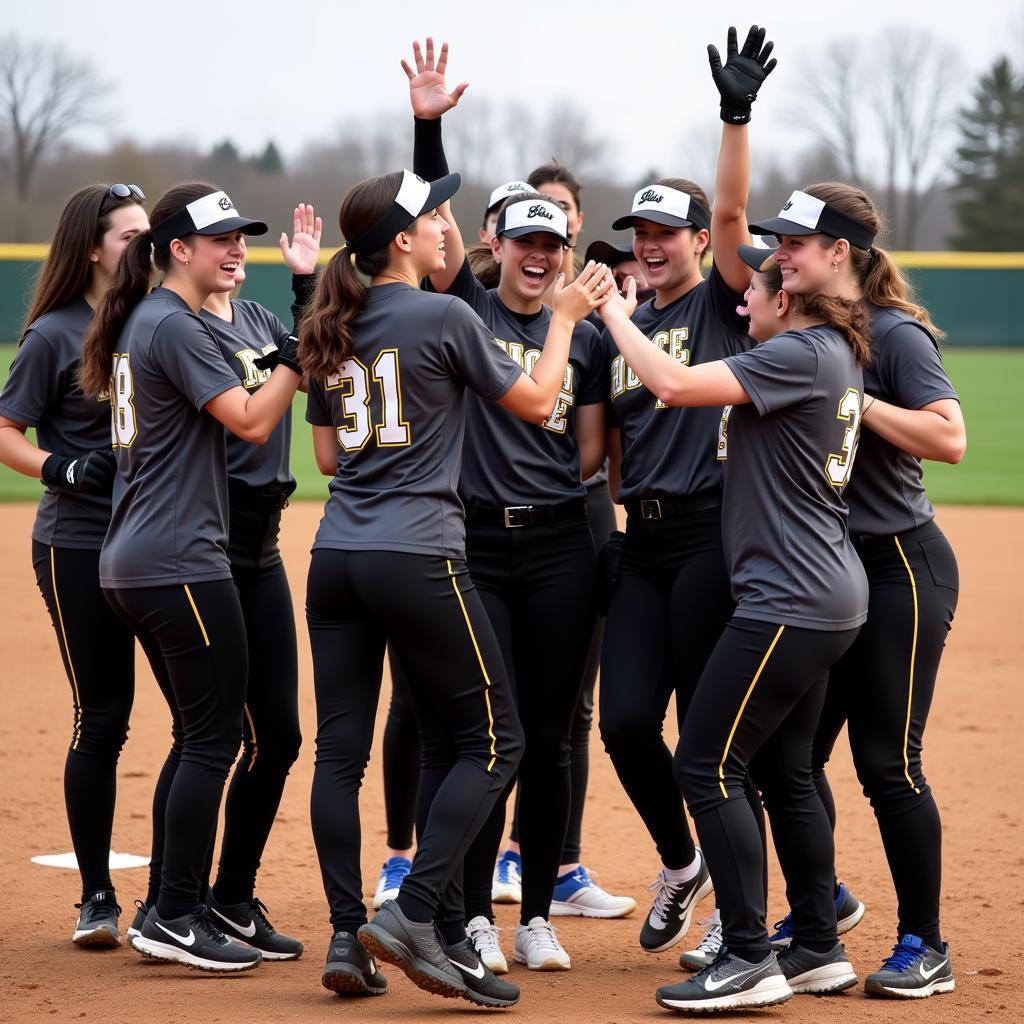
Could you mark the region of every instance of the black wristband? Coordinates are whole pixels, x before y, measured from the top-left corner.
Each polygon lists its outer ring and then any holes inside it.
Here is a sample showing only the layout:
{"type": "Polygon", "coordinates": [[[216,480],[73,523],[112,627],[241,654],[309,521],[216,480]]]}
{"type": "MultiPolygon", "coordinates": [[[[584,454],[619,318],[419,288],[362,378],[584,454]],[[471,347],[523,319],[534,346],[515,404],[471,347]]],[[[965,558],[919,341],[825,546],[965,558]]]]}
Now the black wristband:
{"type": "Polygon", "coordinates": [[[720,107],[720,116],[722,121],[727,124],[745,125],[749,123],[751,119],[751,105],[745,106],[727,105],[723,103],[720,107]]]}
{"type": "Polygon", "coordinates": [[[292,275],[292,281],[293,301],[291,307],[293,323],[293,333],[298,336],[300,323],[315,291],[317,280],[317,273],[306,275],[292,275]]]}
{"type": "Polygon", "coordinates": [[[416,174],[428,181],[434,181],[448,174],[449,170],[442,141],[441,119],[426,119],[414,118],[414,136],[413,169],[416,174]]]}

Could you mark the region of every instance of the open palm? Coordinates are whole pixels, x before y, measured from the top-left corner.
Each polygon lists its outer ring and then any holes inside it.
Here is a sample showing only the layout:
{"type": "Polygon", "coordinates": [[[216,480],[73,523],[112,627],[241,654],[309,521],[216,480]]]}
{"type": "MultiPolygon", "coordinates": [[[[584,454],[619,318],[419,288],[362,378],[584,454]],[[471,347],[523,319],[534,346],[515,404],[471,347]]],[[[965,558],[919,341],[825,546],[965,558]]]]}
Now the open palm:
{"type": "Polygon", "coordinates": [[[413,51],[415,70],[403,59],[402,66],[409,80],[410,98],[414,114],[418,118],[429,120],[437,119],[457,105],[469,83],[459,83],[450,93],[446,86],[445,76],[448,54],[448,44],[443,42],[436,64],[433,37],[428,37],[426,41],[426,54],[425,58],[418,40],[413,43],[413,51]]]}

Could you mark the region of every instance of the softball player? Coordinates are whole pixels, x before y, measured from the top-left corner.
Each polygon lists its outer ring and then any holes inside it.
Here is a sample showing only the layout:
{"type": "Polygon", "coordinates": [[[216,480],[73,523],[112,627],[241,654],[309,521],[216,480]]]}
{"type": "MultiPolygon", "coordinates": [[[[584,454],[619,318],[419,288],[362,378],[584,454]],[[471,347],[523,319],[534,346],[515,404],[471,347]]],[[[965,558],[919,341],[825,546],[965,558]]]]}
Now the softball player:
{"type": "Polygon", "coordinates": [[[455,298],[421,292],[417,283],[445,268],[446,204],[459,185],[457,174],[429,183],[408,171],[366,180],[350,190],[340,208],[340,228],[347,242],[323,270],[301,333],[302,364],[311,377],[308,410],[318,467],[334,479],[314,545],[307,588],[307,614],[313,658],[318,724],[311,820],[334,930],[322,984],[340,993],[379,994],[385,987],[372,960],[358,950],[353,934],[368,952],[396,965],[425,990],[486,1005],[512,1005],[519,990],[492,977],[466,938],[458,893],[451,889],[465,854],[518,765],[523,742],[498,644],[466,566],[464,521],[455,490],[461,457],[467,386],[519,416],[539,422],[551,415],[563,383],[573,326],[599,304],[607,292],[603,268],[593,268],[558,293],[545,347],[529,376],[500,348],[477,315],[455,298]],[[386,901],[370,925],[362,901],[358,791],[370,748],[386,643],[390,643],[405,672],[424,744],[417,852],[396,900],[386,901]],[[371,279],[366,289],[355,272],[371,279]]]}
{"type": "Polygon", "coordinates": [[[794,992],[835,993],[857,980],[837,939],[832,887],[834,874],[831,830],[811,775],[811,744],[821,710],[829,667],[848,649],[867,613],[867,582],[848,536],[843,491],[855,454],[863,384],[861,366],[868,356],[867,317],[863,304],[832,299],[794,302],[786,332],[750,351],[697,367],[687,367],[652,345],[628,317],[629,305],[613,297],[603,314],[611,334],[633,371],[667,405],[728,407],[728,461],[721,519],[736,609],[704,669],[684,719],[676,761],[678,777],[711,870],[722,919],[725,946],[712,962],[684,983],[659,989],[656,1001],[668,1008],[691,1012],[769,1005],[787,1000],[794,992]],[[763,839],[746,795],[751,768],[762,789],[789,892],[800,886],[801,898],[794,906],[794,942],[776,961],[765,927],[763,839]]]}
{"type": "MultiPolygon", "coordinates": [[[[626,506],[628,519],[616,584],[610,598],[601,658],[600,729],[620,780],[656,844],[664,868],[651,888],[656,896],[641,931],[640,945],[650,953],[668,949],[686,934],[694,905],[712,890],[708,870],[690,835],[662,726],[669,699],[675,692],[677,715],[681,722],[703,668],[734,608],[722,545],[722,465],[717,455],[723,408],[668,408],[609,343],[612,490],[626,506]]],[[[679,179],[663,179],[637,191],[630,213],[612,224],[617,229],[634,226],[633,250],[656,297],[635,311],[633,322],[644,335],[677,363],[691,366],[739,353],[749,346],[746,320],[735,312],[752,274],[735,247],[749,240],[744,213],[749,182],[748,129],[751,102],[774,65],[764,31],[754,26],[739,53],[734,29],[730,29],[728,59],[722,67],[717,50],[710,46],[712,73],[722,98],[723,135],[717,173],[714,215],[708,213],[706,196],[694,183],[679,179]],[[707,280],[701,277],[700,260],[713,237],[717,249],[707,280]]],[[[751,785],[748,797],[756,815],[760,813],[760,800],[751,785]]]]}
{"type": "MultiPolygon", "coordinates": [[[[243,754],[236,765],[225,801],[225,823],[217,881],[205,897],[221,931],[258,949],[266,960],[294,959],[301,955],[303,943],[276,932],[267,918],[265,905],[254,897],[255,877],[280,801],[288,771],[297,756],[301,740],[299,724],[297,647],[291,596],[277,543],[282,509],[296,484],[289,468],[291,413],[290,408],[264,445],[255,445],[229,433],[226,437],[229,512],[228,555],[245,619],[249,669],[244,712],[243,754]]],[[[229,292],[217,292],[210,295],[200,313],[245,390],[255,392],[269,379],[271,369],[261,365],[266,357],[272,356],[294,336],[268,309],[250,300],[231,300],[229,292]]],[[[293,240],[281,239],[282,253],[293,275],[294,309],[300,316],[313,284],[321,227],[313,209],[303,204],[295,209],[293,240]]],[[[154,804],[154,829],[147,901],[140,903],[128,937],[139,933],[160,888],[167,786],[159,789],[154,804]]],[[[235,274],[237,284],[244,280],[244,261],[235,274]]]]}
{"type": "MultiPolygon", "coordinates": [[[[589,477],[604,459],[603,377],[597,331],[590,323],[579,323],[573,332],[568,367],[553,413],[542,425],[527,423],[470,397],[459,494],[467,511],[467,565],[500,644],[526,740],[519,772],[520,822],[526,859],[522,908],[515,943],[515,958],[534,970],[569,970],[570,960],[547,919],[568,821],[570,799],[569,732],[596,615],[596,558],[587,520],[583,475],[589,477]]],[[[489,292],[473,275],[454,219],[445,240],[446,266],[430,277],[432,289],[461,298],[475,310],[505,350],[525,368],[541,356],[552,315],[541,299],[560,271],[569,241],[567,216],[557,204],[531,191],[508,199],[500,211],[491,247],[501,272],[498,288],[489,292]]],[[[491,897],[492,873],[504,825],[506,792],[466,856],[464,877],[467,930],[490,969],[508,969],[495,942],[491,897]]],[[[430,40],[426,60],[415,46],[416,73],[406,66],[417,133],[416,170],[430,177],[447,170],[442,147],[440,117],[454,105],[444,84],[445,50],[435,71],[430,40]]]]}
{"type": "Polygon", "coordinates": [[[100,581],[108,601],[140,640],[172,712],[174,741],[158,783],[156,801],[165,800],[165,834],[159,893],[132,945],[146,955],[212,971],[244,971],[261,963],[260,951],[228,940],[200,898],[224,783],[241,741],[249,657],[244,618],[227,551],[228,497],[223,425],[248,442],[265,443],[287,410],[302,376],[280,351],[279,366],[255,394],[247,392],[199,312],[212,291],[231,291],[244,258],[244,233],[265,233],[266,224],[239,216],[227,195],[204,183],[173,187],[154,205],[151,231],[137,236],[124,251],[114,284],[101,303],[83,346],[82,385],[87,394],[97,395],[109,385],[118,465],[111,522],[100,556],[100,581]],[[163,285],[147,295],[152,263],[163,273],[163,285]]]}
{"type": "MultiPolygon", "coordinates": [[[[873,243],[883,221],[867,194],[852,186],[829,182],[794,193],[779,216],[758,229],[779,235],[782,243],[776,257],[785,275],[785,289],[795,293],[818,288],[846,297],[863,297],[870,307],[872,359],[865,372],[866,405],[855,481],[846,492],[853,542],[867,572],[870,589],[869,619],[848,654],[833,668],[814,753],[822,796],[834,824],[835,808],[822,770],[845,719],[859,780],[875,812],[898,898],[897,942],[889,959],[864,982],[869,995],[914,998],[953,990],[955,984],[949,951],[940,929],[941,825],[938,810],[922,770],[922,741],[942,652],[957,604],[958,570],[954,552],[936,522],[922,483],[921,458],[957,463],[965,453],[966,433],[957,395],[942,367],[934,327],[924,309],[914,303],[908,283],[885,251],[873,243]],[[837,209],[861,228],[838,242],[820,221],[822,211],[837,209]]],[[[785,943],[792,929],[786,919],[773,939],[785,943]]]]}
{"type": "Polygon", "coordinates": [[[115,462],[110,447],[109,404],[83,394],[77,380],[83,338],[96,307],[111,283],[121,252],[135,236],[149,229],[140,188],[118,183],[83,187],[71,197],[61,214],[46,261],[42,266],[18,351],[0,398],[0,462],[25,475],[41,479],[47,487],[40,501],[32,533],[32,557],[38,584],[51,618],[72,692],[73,728],[64,770],[64,790],[69,826],[82,882],[80,913],[72,939],[78,946],[119,946],[118,907],[109,867],[118,757],[126,737],[134,689],[134,638],[100,596],[98,564],[100,548],[109,522],[115,462]],[[37,428],[37,446],[24,436],[28,427],[37,428]]]}

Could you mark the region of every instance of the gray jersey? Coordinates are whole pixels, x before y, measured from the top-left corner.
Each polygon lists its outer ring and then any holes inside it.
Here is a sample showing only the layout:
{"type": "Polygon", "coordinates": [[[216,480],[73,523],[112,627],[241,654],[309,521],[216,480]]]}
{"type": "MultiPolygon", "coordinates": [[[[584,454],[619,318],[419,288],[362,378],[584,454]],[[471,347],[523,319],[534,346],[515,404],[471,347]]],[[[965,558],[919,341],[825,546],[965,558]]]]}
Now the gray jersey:
{"type": "MultiPolygon", "coordinates": [[[[921,462],[865,427],[862,433],[856,471],[845,494],[850,512],[850,532],[856,536],[894,535],[931,521],[935,514],[923,487],[921,462]]],[[[936,341],[925,328],[910,316],[898,310],[871,307],[872,359],[864,371],[864,391],[892,404],[908,409],[916,409],[942,399],[958,399],[957,394],[943,368],[936,341]]]]}
{"type": "MultiPolygon", "coordinates": [[[[29,327],[19,348],[0,397],[0,414],[26,426],[36,428],[39,449],[67,457],[111,446],[110,409],[106,394],[97,399],[85,396],[77,382],[82,342],[94,313],[82,297],[43,315],[29,327]]],[[[100,550],[110,520],[111,502],[110,497],[82,494],[48,486],[40,499],[32,534],[34,541],[58,547],[100,550]]]]}
{"type": "Polygon", "coordinates": [[[723,503],[723,539],[738,616],[817,630],[843,630],[861,625],[866,619],[868,591],[864,570],[851,542],[847,527],[847,511],[842,495],[856,453],[864,380],[849,343],[834,329],[818,326],[786,333],[725,361],[753,402],[732,407],[728,423],[728,455],[723,503]]]}
{"type": "Polygon", "coordinates": [[[498,401],[514,384],[523,371],[497,344],[478,316],[461,300],[396,283],[371,287],[364,308],[353,324],[353,354],[329,379],[310,381],[306,418],[313,425],[335,427],[340,447],[337,470],[313,548],[383,550],[464,558],[465,536],[463,509],[456,492],[461,466],[467,386],[487,400],[498,401]]]}
{"type": "Polygon", "coordinates": [[[134,588],[228,579],[231,575],[227,552],[227,484],[224,427],[202,409],[209,400],[240,384],[235,370],[225,360],[209,328],[174,292],[158,287],[133,310],[116,344],[111,399],[118,465],[111,522],[100,558],[100,583],[105,588],[134,588]]]}
{"type": "MultiPolygon", "coordinates": [[[[466,400],[466,429],[459,493],[465,504],[495,507],[557,504],[584,496],[585,489],[580,477],[580,454],[575,432],[576,407],[604,402],[604,360],[597,330],[585,320],[574,328],[563,385],[551,415],[542,425],[527,422],[472,393],[466,400]]],[[[473,308],[493,334],[497,343],[529,374],[543,351],[552,313],[546,306],[530,317],[509,311],[495,291],[486,289],[473,274],[467,259],[447,293],[459,297],[473,308]]]]}
{"type": "MultiPolygon", "coordinates": [[[[650,392],[629,368],[607,330],[603,336],[610,382],[609,425],[620,428],[622,453],[620,498],[679,497],[722,488],[722,467],[717,454],[724,412],[721,407],[693,408],[667,407],[650,392]]],[[[661,310],[655,307],[653,299],[638,307],[631,320],[652,342],[686,366],[713,361],[744,351],[751,343],[747,335],[748,321],[735,312],[743,298],[730,290],[713,264],[706,280],[661,310]]]]}
{"type": "MultiPolygon", "coordinates": [[[[233,322],[228,322],[204,309],[199,313],[219,344],[224,360],[233,368],[242,386],[251,393],[257,391],[269,378],[271,371],[258,369],[254,364],[257,358],[277,349],[282,342],[293,334],[274,314],[258,303],[250,300],[232,301],[233,322]]],[[[258,490],[281,486],[291,486],[294,482],[290,469],[290,450],[292,427],[292,414],[290,408],[272,432],[266,444],[258,445],[247,442],[228,432],[226,436],[228,476],[258,490]]]]}

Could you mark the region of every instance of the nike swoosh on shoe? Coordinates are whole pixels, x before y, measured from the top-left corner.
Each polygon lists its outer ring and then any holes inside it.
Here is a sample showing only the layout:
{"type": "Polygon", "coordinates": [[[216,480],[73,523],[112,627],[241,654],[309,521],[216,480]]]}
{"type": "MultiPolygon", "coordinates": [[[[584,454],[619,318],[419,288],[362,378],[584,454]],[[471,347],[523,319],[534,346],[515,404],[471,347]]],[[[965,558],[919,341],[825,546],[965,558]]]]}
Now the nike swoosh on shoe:
{"type": "Polygon", "coordinates": [[[473,969],[449,957],[449,962],[467,974],[479,980],[484,978],[484,967],[482,963],[478,963],[477,967],[473,969]]]}
{"type": "Polygon", "coordinates": [[[256,930],[255,922],[251,919],[248,925],[244,927],[221,913],[214,908],[211,908],[215,914],[230,925],[240,933],[248,938],[254,937],[256,930]]]}
{"type": "Polygon", "coordinates": [[[190,929],[187,935],[181,935],[174,932],[158,922],[154,922],[161,930],[179,942],[186,946],[192,946],[195,941],[195,936],[194,931],[190,929]]]}
{"type": "Polygon", "coordinates": [[[726,985],[746,978],[756,973],[760,969],[760,965],[752,970],[732,975],[729,977],[717,982],[713,979],[709,979],[704,983],[707,990],[713,992],[718,990],[726,985]]]}
{"type": "Polygon", "coordinates": [[[920,972],[924,980],[928,980],[946,965],[947,961],[944,960],[930,970],[926,970],[922,961],[920,968],[920,972]]]}

